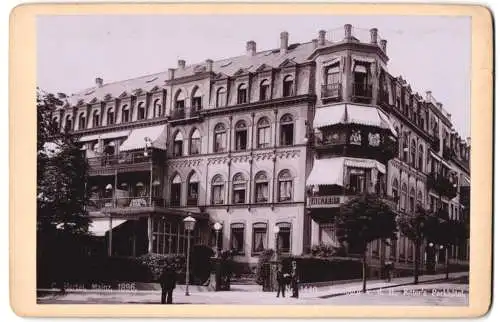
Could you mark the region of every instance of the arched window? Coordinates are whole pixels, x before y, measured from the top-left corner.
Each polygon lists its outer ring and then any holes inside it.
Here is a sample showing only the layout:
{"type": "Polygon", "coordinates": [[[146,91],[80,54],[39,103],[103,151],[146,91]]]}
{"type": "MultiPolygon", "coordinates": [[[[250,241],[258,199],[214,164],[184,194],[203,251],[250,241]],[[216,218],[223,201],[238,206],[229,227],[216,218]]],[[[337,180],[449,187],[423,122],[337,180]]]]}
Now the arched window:
{"type": "Polygon", "coordinates": [[[217,205],[225,203],[224,202],[224,181],[222,176],[220,175],[215,175],[212,180],[212,187],[211,202],[213,205],[217,205]]]}
{"type": "Polygon", "coordinates": [[[233,176],[232,186],[233,190],[233,203],[236,204],[242,204],[246,203],[246,190],[247,182],[244,177],[242,173],[238,173],[233,176]]]}
{"type": "Polygon", "coordinates": [[[237,104],[243,104],[247,102],[247,85],[243,83],[238,86],[237,93],[237,104]]]}
{"type": "Polygon", "coordinates": [[[181,190],[182,182],[180,177],[178,173],[172,178],[171,185],[170,194],[171,206],[180,206],[181,200],[181,190]]]}
{"type": "Polygon", "coordinates": [[[216,96],[216,107],[222,107],[226,105],[226,92],[225,88],[221,87],[217,89],[216,96]]]}
{"type": "Polygon", "coordinates": [[[191,98],[191,107],[194,112],[198,111],[202,109],[202,96],[198,87],[196,86],[193,90],[191,98]]]}
{"type": "Polygon", "coordinates": [[[129,122],[130,118],[130,111],[128,105],[124,105],[122,108],[122,123],[124,123],[129,122]]]}
{"type": "Polygon", "coordinates": [[[396,202],[399,196],[399,192],[398,194],[399,188],[399,184],[397,179],[395,178],[394,177],[392,184],[392,196],[395,198],[396,202]]]}
{"type": "Polygon", "coordinates": [[[192,131],[190,138],[190,154],[192,155],[196,155],[201,153],[201,137],[200,133],[198,129],[196,129],[192,131]]]}
{"type": "Polygon", "coordinates": [[[236,123],[235,128],[235,149],[238,151],[246,150],[247,148],[247,126],[245,122],[246,121],[241,120],[236,123]]]}
{"type": "Polygon", "coordinates": [[[293,178],[289,170],[282,170],[278,175],[278,194],[279,202],[292,201],[293,197],[293,178]]]}
{"type": "Polygon", "coordinates": [[[407,192],[407,187],[406,183],[403,183],[402,186],[401,193],[401,197],[400,202],[401,208],[403,211],[406,210],[406,206],[407,192]]]}
{"type": "Polygon", "coordinates": [[[94,128],[99,127],[100,123],[99,111],[95,110],[94,112],[93,110],[92,119],[92,127],[94,128]]]}
{"type": "Polygon", "coordinates": [[[227,142],[226,133],[226,129],[224,124],[223,123],[219,123],[215,126],[214,131],[214,152],[224,152],[226,149],[226,140],[227,142]]]}
{"type": "Polygon", "coordinates": [[[84,114],[83,112],[79,114],[78,125],[78,129],[81,130],[85,129],[86,127],[86,121],[85,112],[84,114]]]}
{"type": "Polygon", "coordinates": [[[268,100],[270,97],[270,88],[269,81],[266,79],[260,83],[259,99],[262,101],[264,100],[268,100]]]}
{"type": "Polygon", "coordinates": [[[160,99],[156,99],[154,102],[153,107],[153,118],[157,118],[161,116],[162,108],[162,107],[160,99]]]}
{"type": "Polygon", "coordinates": [[[294,137],[294,122],[293,118],[290,114],[286,114],[280,118],[280,145],[285,146],[293,145],[294,137]]]}
{"type": "Polygon", "coordinates": [[[409,202],[409,209],[412,214],[415,210],[415,190],[413,187],[410,189],[409,202]]]}
{"type": "Polygon", "coordinates": [[[288,97],[294,95],[293,86],[294,83],[293,78],[291,75],[289,75],[285,77],[283,81],[283,97],[288,97]]]}
{"type": "Polygon", "coordinates": [[[71,131],[73,130],[72,117],[71,115],[67,115],[66,118],[65,124],[65,128],[67,131],[71,131]]]}
{"type": "Polygon", "coordinates": [[[144,102],[140,102],[138,105],[137,116],[137,120],[144,120],[146,117],[146,110],[144,102]]]}
{"type": "Polygon", "coordinates": [[[409,136],[407,132],[404,132],[403,137],[403,156],[404,162],[409,162],[409,136]]]}
{"type": "Polygon", "coordinates": [[[411,153],[410,162],[412,167],[416,168],[416,144],[414,138],[411,143],[411,153]]]}
{"type": "Polygon", "coordinates": [[[181,132],[179,130],[174,137],[174,150],[173,152],[174,156],[182,156],[183,152],[183,137],[181,132]]]}
{"type": "Polygon", "coordinates": [[[269,180],[266,173],[263,171],[261,171],[256,174],[255,179],[255,202],[258,203],[264,203],[269,201],[269,180]]]}
{"type": "Polygon", "coordinates": [[[267,117],[263,117],[258,121],[257,125],[258,129],[257,130],[257,144],[258,148],[265,148],[270,146],[271,144],[271,131],[270,122],[268,118],[267,117]]]}
{"type": "Polygon", "coordinates": [[[200,181],[197,173],[193,171],[189,177],[188,180],[187,206],[194,206],[198,205],[199,187],[199,181],[200,181]]]}
{"type": "Polygon", "coordinates": [[[185,106],[185,98],[183,93],[181,89],[180,89],[176,92],[175,99],[175,104],[174,109],[175,107],[176,112],[183,111],[185,106]]]}
{"type": "Polygon", "coordinates": [[[107,112],[107,125],[111,125],[114,124],[115,119],[114,116],[114,110],[113,108],[109,108],[107,112]]]}
{"type": "Polygon", "coordinates": [[[423,203],[423,195],[421,190],[418,190],[417,197],[417,207],[422,207],[423,203]]]}
{"type": "Polygon", "coordinates": [[[424,155],[423,146],[421,145],[419,146],[418,157],[418,167],[420,171],[424,171],[424,155]]]}

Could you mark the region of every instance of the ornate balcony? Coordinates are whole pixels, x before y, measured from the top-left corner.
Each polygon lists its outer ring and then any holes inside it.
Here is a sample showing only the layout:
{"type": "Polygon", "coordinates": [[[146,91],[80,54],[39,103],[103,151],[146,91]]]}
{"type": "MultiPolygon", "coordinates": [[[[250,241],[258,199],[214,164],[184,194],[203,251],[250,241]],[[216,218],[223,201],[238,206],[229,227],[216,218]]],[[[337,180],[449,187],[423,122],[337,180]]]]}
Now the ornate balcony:
{"type": "Polygon", "coordinates": [[[97,157],[88,158],[89,170],[89,176],[100,175],[112,175],[116,169],[121,172],[146,171],[150,170],[152,164],[160,164],[162,159],[160,155],[154,153],[154,151],[148,151],[146,156],[144,151],[139,152],[122,153],[119,155],[105,155],[97,157]]]}
{"type": "Polygon", "coordinates": [[[97,211],[109,213],[117,213],[121,212],[134,213],[142,213],[154,211],[155,208],[166,208],[167,204],[166,200],[158,197],[142,196],[134,196],[132,197],[102,198],[91,198],[86,207],[89,212],[97,212],[97,211]]]}
{"type": "Polygon", "coordinates": [[[427,175],[427,186],[435,191],[439,195],[451,199],[457,196],[457,185],[452,182],[449,178],[441,174],[435,173],[431,173],[427,175]]]}
{"type": "Polygon", "coordinates": [[[352,96],[354,99],[363,100],[371,100],[372,96],[372,85],[363,83],[353,83],[353,87],[352,96]]]}
{"type": "Polygon", "coordinates": [[[172,112],[171,117],[173,120],[177,120],[186,118],[186,113],[184,108],[175,108],[172,112]]]}
{"type": "Polygon", "coordinates": [[[332,84],[325,84],[321,86],[321,98],[324,100],[340,100],[342,96],[342,88],[341,83],[334,83],[332,84]]]}

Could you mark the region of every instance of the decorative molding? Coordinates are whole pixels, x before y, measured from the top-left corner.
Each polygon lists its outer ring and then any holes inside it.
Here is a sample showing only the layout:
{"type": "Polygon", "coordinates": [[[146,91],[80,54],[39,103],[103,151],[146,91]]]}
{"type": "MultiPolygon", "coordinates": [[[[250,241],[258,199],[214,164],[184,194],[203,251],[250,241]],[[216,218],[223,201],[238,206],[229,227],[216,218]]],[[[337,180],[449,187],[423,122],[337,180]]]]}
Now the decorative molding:
{"type": "Polygon", "coordinates": [[[230,162],[232,160],[227,156],[222,156],[220,157],[208,158],[207,162],[207,166],[208,165],[225,164],[230,162]]]}
{"type": "Polygon", "coordinates": [[[188,167],[189,168],[196,167],[200,166],[204,164],[204,160],[201,158],[197,158],[199,159],[188,159],[176,160],[172,160],[168,161],[168,163],[169,167],[174,168],[184,168],[188,167]]]}

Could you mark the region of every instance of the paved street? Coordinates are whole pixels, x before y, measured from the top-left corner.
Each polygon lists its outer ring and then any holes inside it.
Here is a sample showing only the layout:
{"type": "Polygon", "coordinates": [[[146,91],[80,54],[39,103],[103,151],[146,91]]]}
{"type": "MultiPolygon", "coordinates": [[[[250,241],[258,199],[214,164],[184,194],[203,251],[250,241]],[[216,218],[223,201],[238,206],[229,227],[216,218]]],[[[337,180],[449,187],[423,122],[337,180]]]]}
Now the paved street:
{"type": "MultiPolygon", "coordinates": [[[[369,281],[367,285],[369,291],[365,294],[359,293],[361,283],[350,283],[302,291],[299,299],[291,298],[289,291],[286,298],[277,298],[275,293],[262,292],[258,286],[252,285],[235,285],[231,291],[217,292],[209,292],[193,289],[189,297],[184,294],[185,290],[182,285],[178,286],[174,293],[174,304],[303,304],[326,305],[412,305],[441,306],[462,306],[468,304],[468,285],[466,273],[451,274],[452,280],[444,281],[426,282],[426,280],[439,278],[441,276],[422,276],[423,283],[418,285],[400,285],[410,283],[413,278],[401,278],[395,279],[390,283],[383,281],[369,281]]],[[[38,303],[66,304],[159,304],[160,292],[154,291],[121,292],[117,291],[108,292],[70,292],[64,295],[49,294],[38,298],[38,303]]]]}

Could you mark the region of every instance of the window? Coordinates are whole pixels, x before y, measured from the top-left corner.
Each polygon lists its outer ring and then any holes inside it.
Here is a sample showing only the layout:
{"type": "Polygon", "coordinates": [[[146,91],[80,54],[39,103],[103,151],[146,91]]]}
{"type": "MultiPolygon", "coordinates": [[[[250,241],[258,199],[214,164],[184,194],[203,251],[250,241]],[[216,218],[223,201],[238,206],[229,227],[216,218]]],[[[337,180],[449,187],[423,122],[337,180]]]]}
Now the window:
{"type": "Polygon", "coordinates": [[[100,125],[100,118],[99,111],[95,110],[93,113],[92,118],[92,126],[93,128],[101,126],[100,125]]]}
{"type": "Polygon", "coordinates": [[[421,190],[419,190],[417,194],[417,206],[422,207],[423,205],[423,195],[421,190]]]}
{"type": "Polygon", "coordinates": [[[252,253],[259,253],[264,251],[267,247],[267,224],[265,223],[254,223],[253,225],[252,236],[252,253]]]}
{"type": "Polygon", "coordinates": [[[278,235],[278,249],[280,253],[289,253],[291,250],[291,224],[286,222],[281,222],[283,223],[277,223],[277,225],[280,229],[278,235]]]}
{"type": "Polygon", "coordinates": [[[258,129],[257,136],[257,144],[258,148],[265,148],[270,146],[271,144],[271,129],[269,119],[265,117],[263,117],[258,121],[257,125],[258,129]]]}
{"type": "Polygon", "coordinates": [[[269,180],[265,172],[261,171],[256,174],[255,179],[255,202],[258,203],[263,203],[268,202],[269,198],[269,180]]]}
{"type": "Polygon", "coordinates": [[[336,65],[330,66],[326,69],[326,75],[325,84],[328,85],[339,84],[340,82],[340,73],[339,64],[334,64],[336,65]]]}
{"type": "Polygon", "coordinates": [[[177,230],[173,227],[177,228],[177,224],[172,224],[163,218],[154,217],[153,222],[153,253],[160,254],[168,254],[175,253],[177,248],[177,230]]]}
{"type": "MultiPolygon", "coordinates": [[[[324,223],[319,225],[319,239],[321,244],[336,246],[340,245],[336,236],[335,229],[335,225],[330,223],[324,223]]],[[[281,233],[281,228],[280,231],[281,233]]]]}
{"type": "Polygon", "coordinates": [[[193,173],[189,176],[188,183],[187,204],[187,205],[191,206],[195,206],[198,205],[199,185],[199,178],[196,172],[191,172],[193,173]]]}
{"type": "Polygon", "coordinates": [[[138,106],[137,115],[137,120],[142,120],[146,118],[146,111],[144,102],[140,102],[138,106]]]}
{"type": "Polygon", "coordinates": [[[176,95],[175,102],[175,110],[179,111],[180,110],[184,110],[185,104],[185,99],[183,94],[181,90],[178,90],[176,95]]]}
{"type": "Polygon", "coordinates": [[[290,114],[286,114],[281,118],[280,123],[280,145],[285,146],[293,145],[294,133],[294,122],[293,118],[290,114]]]}
{"type": "Polygon", "coordinates": [[[288,97],[293,95],[293,77],[289,75],[285,77],[283,81],[283,97],[288,97]]]}
{"type": "Polygon", "coordinates": [[[224,152],[226,149],[226,129],[224,124],[223,123],[219,123],[215,126],[214,133],[214,152],[224,152]]]}
{"type": "Polygon", "coordinates": [[[221,107],[226,105],[226,92],[225,88],[221,87],[217,90],[216,97],[216,107],[221,107]]]}
{"type": "Polygon", "coordinates": [[[410,189],[409,204],[409,210],[412,214],[415,210],[415,192],[414,188],[412,188],[410,189]]]}
{"type": "Polygon", "coordinates": [[[421,145],[419,146],[418,157],[418,167],[420,171],[424,171],[424,166],[423,159],[424,161],[423,152],[423,146],[421,145]]]}
{"type": "Polygon", "coordinates": [[[366,188],[366,174],[365,169],[355,168],[351,168],[348,170],[349,176],[349,185],[348,189],[347,189],[350,194],[357,194],[365,192],[366,188]]]}
{"type": "Polygon", "coordinates": [[[240,255],[244,254],[244,224],[242,223],[233,223],[235,224],[231,224],[231,249],[235,251],[240,255]]]}
{"type": "Polygon", "coordinates": [[[130,115],[130,111],[128,105],[124,105],[122,108],[122,123],[130,122],[129,121],[130,115]]]}
{"type": "Polygon", "coordinates": [[[412,167],[416,168],[416,144],[414,139],[413,138],[411,145],[411,153],[410,162],[412,167]]]}
{"type": "Polygon", "coordinates": [[[404,162],[409,162],[409,136],[407,132],[405,132],[403,136],[403,156],[404,162]]]}
{"type": "Polygon", "coordinates": [[[362,64],[356,64],[354,68],[354,95],[357,96],[363,96],[367,95],[366,90],[367,92],[368,78],[367,66],[362,64]]]}
{"type": "Polygon", "coordinates": [[[243,104],[247,102],[247,85],[245,84],[240,84],[237,90],[237,104],[243,104]]]}
{"type": "Polygon", "coordinates": [[[232,185],[233,183],[233,203],[236,204],[244,204],[246,201],[246,187],[247,183],[242,173],[238,173],[234,175],[232,185]]]}
{"type": "Polygon", "coordinates": [[[404,182],[402,185],[401,194],[401,201],[400,199],[401,210],[406,210],[406,206],[407,190],[407,186],[404,182]]]}
{"type": "Polygon", "coordinates": [[[173,152],[174,156],[182,156],[183,152],[183,139],[182,135],[180,131],[178,131],[174,137],[174,150],[173,152]]]}
{"type": "Polygon", "coordinates": [[[199,91],[198,87],[196,87],[193,91],[191,101],[191,106],[194,111],[198,111],[201,110],[202,106],[202,97],[199,91]]]}
{"type": "Polygon", "coordinates": [[[398,180],[396,178],[394,178],[392,184],[392,195],[396,200],[397,202],[398,194],[399,187],[398,180]]]}
{"type": "Polygon", "coordinates": [[[107,114],[107,124],[110,125],[114,124],[114,113],[113,108],[109,108],[111,109],[108,109],[107,114]]]}
{"type": "Polygon", "coordinates": [[[86,118],[84,113],[80,113],[78,121],[79,119],[78,128],[80,130],[82,130],[86,128],[86,118]]]}
{"type": "Polygon", "coordinates": [[[70,115],[68,115],[66,116],[65,127],[67,131],[72,131],[73,129],[72,120],[72,116],[70,115]]]}
{"type": "Polygon", "coordinates": [[[153,118],[156,118],[161,116],[162,108],[162,106],[160,102],[160,99],[158,99],[154,101],[153,108],[153,118]]]}
{"type": "Polygon", "coordinates": [[[201,153],[201,138],[200,133],[198,129],[196,129],[191,133],[190,140],[190,154],[192,155],[196,155],[201,153]]]}
{"type": "Polygon", "coordinates": [[[173,178],[171,182],[171,190],[170,192],[171,206],[180,206],[181,198],[181,179],[178,173],[173,178]]]}
{"type": "Polygon", "coordinates": [[[238,151],[246,150],[247,148],[247,126],[245,122],[246,121],[241,120],[236,123],[235,130],[235,149],[238,151]]]}
{"type": "Polygon", "coordinates": [[[266,100],[268,100],[270,97],[270,87],[268,79],[264,80],[260,83],[260,92],[259,98],[261,101],[266,100]]]}
{"type": "Polygon", "coordinates": [[[289,170],[282,170],[278,175],[278,192],[279,202],[292,201],[293,197],[293,178],[289,170]]]}
{"type": "Polygon", "coordinates": [[[224,202],[224,181],[221,175],[217,175],[213,177],[212,182],[212,187],[211,202],[213,205],[217,205],[225,203],[224,202]]]}

